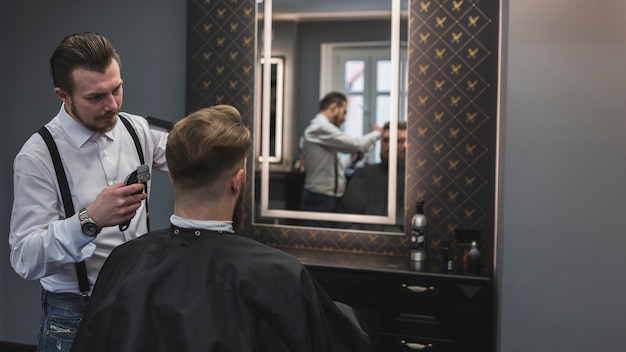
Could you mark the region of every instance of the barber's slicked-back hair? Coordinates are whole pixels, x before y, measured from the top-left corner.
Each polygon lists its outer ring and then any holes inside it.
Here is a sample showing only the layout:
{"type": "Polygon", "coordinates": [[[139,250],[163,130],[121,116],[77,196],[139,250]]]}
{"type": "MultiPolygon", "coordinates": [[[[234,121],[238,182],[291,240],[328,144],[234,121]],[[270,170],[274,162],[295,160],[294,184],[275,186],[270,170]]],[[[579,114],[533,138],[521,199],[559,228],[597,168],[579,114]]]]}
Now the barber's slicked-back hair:
{"type": "Polygon", "coordinates": [[[319,111],[323,111],[327,109],[328,107],[334,103],[337,103],[342,106],[347,103],[347,99],[346,95],[340,92],[330,92],[323,97],[319,104],[319,111]]]}
{"type": "Polygon", "coordinates": [[[243,124],[240,114],[236,108],[228,105],[219,105],[198,110],[177,122],[169,133],[166,151],[167,163],[174,187],[187,191],[213,184],[230,171],[238,166],[243,167],[243,163],[251,148],[251,137],[250,130],[243,124]]]}
{"type": "Polygon", "coordinates": [[[112,45],[106,38],[99,34],[88,32],[81,32],[66,36],[55,50],[50,58],[50,70],[54,85],[59,88],[68,93],[72,93],[74,85],[72,78],[72,73],[75,68],[83,68],[92,71],[103,73],[113,60],[116,60],[121,69],[121,59],[112,45]]]}

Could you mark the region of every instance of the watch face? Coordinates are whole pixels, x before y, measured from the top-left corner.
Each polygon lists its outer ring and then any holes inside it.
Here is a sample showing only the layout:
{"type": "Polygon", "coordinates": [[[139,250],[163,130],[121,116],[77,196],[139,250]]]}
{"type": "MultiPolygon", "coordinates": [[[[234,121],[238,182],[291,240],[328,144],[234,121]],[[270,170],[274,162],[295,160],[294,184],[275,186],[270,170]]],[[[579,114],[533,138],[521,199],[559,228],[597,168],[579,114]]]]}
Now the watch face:
{"type": "Polygon", "coordinates": [[[82,230],[84,234],[88,236],[93,237],[98,233],[98,229],[96,225],[93,223],[84,223],[82,226],[82,230]]]}

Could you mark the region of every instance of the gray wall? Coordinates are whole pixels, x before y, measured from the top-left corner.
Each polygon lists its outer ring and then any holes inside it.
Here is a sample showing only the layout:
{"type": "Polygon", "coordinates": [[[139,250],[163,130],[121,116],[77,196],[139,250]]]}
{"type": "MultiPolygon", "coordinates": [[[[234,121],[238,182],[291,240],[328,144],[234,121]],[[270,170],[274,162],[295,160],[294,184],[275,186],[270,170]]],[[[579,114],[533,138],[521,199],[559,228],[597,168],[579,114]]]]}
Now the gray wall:
{"type": "MultiPolygon", "coordinates": [[[[38,326],[40,285],[37,281],[25,281],[16,275],[9,263],[8,233],[12,200],[12,161],[21,146],[31,134],[56,114],[61,104],[53,94],[53,87],[48,71],[48,60],[53,50],[66,34],[81,31],[94,31],[107,36],[121,55],[125,96],[123,110],[142,115],[149,115],[172,121],[184,117],[185,73],[186,0],[135,0],[131,1],[115,0],[102,2],[69,0],[53,1],[2,1],[0,3],[0,184],[0,232],[5,233],[4,240],[0,241],[0,340],[35,343],[38,326]]],[[[154,179],[150,202],[152,227],[161,227],[168,223],[172,207],[171,187],[165,175],[157,174],[154,179]]]]}
{"type": "Polygon", "coordinates": [[[502,179],[498,271],[501,351],[625,351],[624,327],[626,322],[625,238],[626,184],[626,2],[610,0],[509,0],[506,72],[502,164],[500,168],[502,179]]]}

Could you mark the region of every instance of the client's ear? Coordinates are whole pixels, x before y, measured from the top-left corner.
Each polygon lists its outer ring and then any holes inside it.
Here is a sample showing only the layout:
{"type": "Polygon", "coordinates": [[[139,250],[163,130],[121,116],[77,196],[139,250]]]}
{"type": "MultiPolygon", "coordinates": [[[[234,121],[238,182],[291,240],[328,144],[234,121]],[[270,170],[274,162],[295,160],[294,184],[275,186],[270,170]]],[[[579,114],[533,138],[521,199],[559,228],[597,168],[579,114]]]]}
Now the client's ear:
{"type": "Polygon", "coordinates": [[[245,170],[243,169],[238,169],[234,176],[233,175],[231,187],[234,193],[237,195],[241,192],[243,184],[243,182],[245,178],[245,170]]]}

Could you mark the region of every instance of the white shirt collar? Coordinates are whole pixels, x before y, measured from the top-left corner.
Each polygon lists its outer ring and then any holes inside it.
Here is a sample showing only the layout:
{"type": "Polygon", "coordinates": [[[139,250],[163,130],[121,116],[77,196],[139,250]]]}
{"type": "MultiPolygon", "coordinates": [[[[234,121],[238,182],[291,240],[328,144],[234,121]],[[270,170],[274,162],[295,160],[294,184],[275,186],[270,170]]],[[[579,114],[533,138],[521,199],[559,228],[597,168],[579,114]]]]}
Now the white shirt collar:
{"type": "Polygon", "coordinates": [[[197,229],[214,231],[234,233],[232,221],[206,221],[194,220],[186,219],[175,215],[171,215],[170,220],[171,224],[182,228],[197,229]]]}

